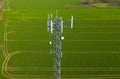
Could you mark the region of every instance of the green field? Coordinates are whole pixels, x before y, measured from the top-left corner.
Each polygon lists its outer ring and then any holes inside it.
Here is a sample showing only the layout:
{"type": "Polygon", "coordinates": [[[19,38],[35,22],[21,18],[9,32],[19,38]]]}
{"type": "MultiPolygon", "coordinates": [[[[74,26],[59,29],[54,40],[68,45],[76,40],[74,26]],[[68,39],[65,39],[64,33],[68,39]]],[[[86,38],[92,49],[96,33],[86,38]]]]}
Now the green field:
{"type": "Polygon", "coordinates": [[[120,32],[120,9],[118,8],[102,8],[100,9],[92,7],[91,8],[87,7],[81,7],[80,4],[79,0],[28,0],[5,0],[5,10],[3,18],[0,22],[0,71],[1,69],[0,75],[0,79],[52,79],[54,78],[54,74],[53,59],[50,53],[49,52],[50,48],[49,43],[49,34],[47,31],[47,23],[46,25],[47,17],[48,13],[53,13],[53,16],[55,16],[56,8],[58,11],[58,15],[63,17],[64,21],[64,25],[68,25],[67,19],[68,20],[69,20],[71,15],[75,16],[74,17],[74,28],[72,29],[66,29],[65,27],[63,35],[66,39],[62,41],[63,50],[62,48],[63,56],[63,57],[61,61],[62,68],[62,79],[120,79],[120,65],[119,61],[120,57],[120,36],[119,38],[120,32]]]}

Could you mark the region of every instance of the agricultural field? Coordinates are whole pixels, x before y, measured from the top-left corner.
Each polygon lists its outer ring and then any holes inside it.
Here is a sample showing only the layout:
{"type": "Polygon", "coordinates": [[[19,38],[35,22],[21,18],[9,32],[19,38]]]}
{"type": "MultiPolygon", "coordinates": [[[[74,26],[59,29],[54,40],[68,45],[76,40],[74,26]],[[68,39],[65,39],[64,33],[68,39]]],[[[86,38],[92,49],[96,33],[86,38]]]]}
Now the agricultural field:
{"type": "Polygon", "coordinates": [[[69,21],[71,15],[75,16],[74,17],[74,28],[72,29],[64,28],[64,32],[63,35],[65,38],[62,42],[62,48],[63,56],[61,62],[61,71],[62,79],[120,79],[120,36],[120,9],[118,8],[102,8],[100,9],[92,7],[81,7],[80,4],[79,0],[42,0],[44,1],[38,0],[5,0],[5,10],[3,18],[0,22],[0,71],[1,69],[0,75],[0,79],[53,79],[54,77],[53,57],[50,53],[49,38],[49,34],[47,31],[47,24],[46,22],[48,13],[52,13],[55,18],[56,14],[56,8],[58,11],[58,15],[63,17],[64,21],[64,25],[68,25],[68,19],[69,21]]]}

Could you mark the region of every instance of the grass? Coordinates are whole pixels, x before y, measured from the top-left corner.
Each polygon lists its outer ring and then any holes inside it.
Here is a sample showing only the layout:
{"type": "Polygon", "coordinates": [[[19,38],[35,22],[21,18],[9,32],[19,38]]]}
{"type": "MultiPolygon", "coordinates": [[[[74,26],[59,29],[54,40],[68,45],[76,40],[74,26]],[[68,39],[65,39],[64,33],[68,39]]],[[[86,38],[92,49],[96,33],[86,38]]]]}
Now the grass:
{"type": "Polygon", "coordinates": [[[75,0],[68,0],[70,1],[66,0],[56,0],[58,1],[54,0],[48,0],[50,1],[46,0],[42,1],[36,0],[32,1],[34,0],[30,0],[29,3],[27,0],[23,1],[24,0],[18,1],[14,0],[10,0],[10,6],[15,9],[45,9],[43,8],[47,9],[45,8],[51,9],[62,8],[66,8],[64,6],[67,4],[77,4],[75,3],[79,2],[79,0],[73,1],[75,0]]]}
{"type": "MultiPolygon", "coordinates": [[[[10,10],[4,14],[4,17],[8,16],[8,20],[4,19],[2,21],[0,24],[0,36],[3,38],[0,38],[0,43],[4,44],[4,33],[7,33],[7,49],[9,53],[9,54],[13,54],[7,64],[8,72],[14,75],[20,75],[22,79],[28,77],[23,77],[23,75],[39,75],[39,78],[53,78],[54,74],[53,73],[53,60],[52,56],[49,52],[50,47],[49,44],[49,33],[47,33],[47,28],[46,24],[47,18],[47,14],[51,12],[55,17],[55,10],[58,9],[58,15],[62,16],[65,21],[64,25],[66,25],[70,24],[67,22],[72,14],[74,17],[74,28],[71,30],[67,28],[64,29],[64,33],[65,39],[62,43],[63,47],[62,52],[63,50],[63,57],[61,62],[62,64],[62,78],[79,78],[77,79],[84,78],[107,79],[111,78],[115,79],[119,78],[120,69],[119,70],[120,64],[119,65],[120,51],[120,36],[119,38],[120,32],[120,12],[119,8],[115,9],[110,9],[106,8],[106,9],[87,8],[83,8],[73,7],[73,5],[77,5],[78,7],[79,0],[49,0],[51,1],[45,0],[44,1],[38,0],[30,0],[29,2],[26,0],[18,0],[20,1],[13,0],[9,0],[9,6],[10,10]],[[5,21],[8,21],[7,26],[5,26],[5,21]],[[38,70],[37,70],[33,68],[38,68],[38,70]],[[67,5],[72,5],[70,6],[65,6],[67,5]]],[[[0,67],[2,66],[3,60],[3,52],[1,48],[0,49],[0,67]]],[[[4,78],[2,74],[0,72],[0,78],[5,79],[8,77],[4,78]]],[[[6,5],[8,8],[7,4],[6,5]]]]}

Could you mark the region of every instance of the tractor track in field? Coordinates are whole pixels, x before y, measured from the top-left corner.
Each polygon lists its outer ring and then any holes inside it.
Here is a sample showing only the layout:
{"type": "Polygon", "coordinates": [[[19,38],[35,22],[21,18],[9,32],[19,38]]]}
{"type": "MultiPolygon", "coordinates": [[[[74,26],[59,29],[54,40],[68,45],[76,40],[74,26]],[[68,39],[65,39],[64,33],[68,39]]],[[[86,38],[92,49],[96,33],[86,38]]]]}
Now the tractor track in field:
{"type": "MultiPolygon", "coordinates": [[[[120,71],[120,68],[61,68],[62,71],[72,71],[70,72],[77,71],[120,71]]],[[[35,71],[54,71],[54,69],[52,68],[47,68],[33,67],[7,67],[7,70],[10,71],[32,71],[30,70],[35,71]]]]}
{"type": "Polygon", "coordinates": [[[35,42],[33,41],[38,42],[48,42],[50,40],[14,40],[10,39],[7,41],[12,41],[13,42],[18,41],[22,41],[25,42],[23,41],[30,42],[35,42]]]}
{"type": "MultiPolygon", "coordinates": [[[[23,77],[20,79],[24,79],[24,78],[25,76],[28,77],[34,77],[32,78],[25,78],[26,79],[38,79],[40,78],[33,78],[36,77],[36,75],[18,75],[10,74],[7,69],[8,63],[10,59],[13,55],[15,55],[22,52],[17,51],[12,53],[11,52],[10,54],[7,48],[8,47],[7,44],[8,46],[7,41],[10,41],[7,39],[8,33],[7,32],[8,20],[8,16],[7,14],[7,19],[5,23],[4,32],[4,40],[3,51],[5,60],[4,61],[2,67],[2,74],[7,78],[14,79],[18,79],[19,77],[23,77]]],[[[7,11],[11,10],[10,9],[9,4],[9,0],[7,0],[7,11]]],[[[23,20],[27,22],[31,22],[24,19],[24,15],[23,17],[23,20]]],[[[14,31],[13,31],[9,33],[14,33],[14,31]]],[[[38,77],[41,75],[37,75],[38,77]]],[[[17,21],[20,22],[21,22],[21,21],[17,21]]],[[[23,41],[25,41],[24,39],[23,41]]],[[[1,45],[0,47],[2,47],[1,45]]],[[[24,52],[26,52],[25,50],[24,52]]],[[[28,50],[27,52],[29,52],[28,50]]],[[[24,21],[22,21],[22,22],[23,22],[24,21]]],[[[28,41],[28,40],[27,39],[27,41],[28,41]]],[[[35,51],[34,50],[34,52],[35,52],[35,51]]]]}
{"type": "MultiPolygon", "coordinates": [[[[7,30],[8,22],[8,17],[5,23],[4,32],[4,43],[3,48],[4,58],[5,58],[3,62],[2,69],[2,73],[4,76],[5,77],[11,79],[38,79],[42,76],[40,75],[28,75],[30,74],[26,75],[20,75],[12,74],[7,70],[9,70],[7,66],[8,66],[9,61],[11,58],[13,56],[17,54],[28,52],[30,53],[31,52],[31,53],[36,52],[40,52],[42,51],[16,51],[11,53],[9,52],[7,46],[8,48],[7,44],[8,46],[7,42],[9,41],[7,36],[8,36],[7,30]]],[[[15,71],[15,68],[14,69],[15,71]]],[[[33,68],[33,70],[34,70],[34,69],[33,68]]]]}
{"type": "MultiPolygon", "coordinates": [[[[8,24],[6,21],[5,28],[4,39],[5,43],[4,41],[5,46],[4,44],[5,48],[4,46],[5,50],[5,60],[3,64],[3,68],[2,66],[3,70],[3,74],[8,78],[13,79],[39,79],[39,78],[41,75],[17,75],[9,73],[7,72],[10,71],[24,71],[25,69],[28,70],[34,71],[39,69],[41,69],[37,67],[35,68],[31,68],[29,69],[28,67],[28,69],[24,67],[25,68],[19,67],[21,68],[15,68],[7,67],[8,65],[8,63],[11,57],[17,54],[19,54],[28,52],[31,53],[36,51],[18,51],[10,53],[8,53],[7,45],[7,41],[17,41],[15,40],[8,40],[7,37],[7,24],[8,24]],[[33,78],[28,78],[31,77],[33,78]],[[37,76],[38,78],[36,78],[37,76]]],[[[114,69],[109,68],[111,69],[106,69],[102,68],[104,69],[100,68],[97,69],[91,68],[92,69],[88,68],[89,69],[81,68],[75,68],[77,69],[71,68],[66,68],[65,70],[65,68],[61,70],[66,71],[120,71],[119,67],[118,69],[116,69],[118,68],[114,69]]],[[[119,78],[120,75],[119,74],[113,75],[108,75],[110,74],[106,75],[86,75],[84,76],[94,77],[90,79],[99,78],[97,79],[102,78],[112,78],[110,77],[115,78],[119,78]]],[[[52,71],[52,69],[48,69],[50,70],[45,70],[48,71],[52,71]]],[[[23,41],[29,41],[27,40],[20,40],[23,41]]],[[[79,75],[74,75],[74,77],[77,76],[79,75]]],[[[65,75],[68,76],[72,76],[70,75],[65,75]]],[[[82,78],[77,78],[80,79],[84,79],[82,78]]],[[[41,51],[37,51],[35,52],[39,52],[41,51]]],[[[91,78],[87,78],[85,79],[89,79],[91,78]]],[[[43,79],[41,77],[40,79],[43,79]]],[[[44,40],[47,41],[49,40],[44,40]]],[[[77,40],[72,40],[75,41],[77,40]]],[[[89,41],[91,40],[86,40],[89,41]]],[[[68,78],[63,78],[66,79],[68,78]]],[[[46,79],[48,79],[47,77],[46,79]]]]}
{"type": "Polygon", "coordinates": [[[37,76],[38,78],[42,75],[18,75],[12,74],[7,71],[10,69],[7,69],[8,63],[11,57],[16,54],[21,53],[19,52],[15,52],[13,53],[12,53],[8,56],[5,58],[2,69],[3,75],[8,78],[12,79],[17,78],[15,79],[19,79],[19,77],[23,79],[24,79],[25,76],[25,78],[27,77],[30,78],[28,77],[33,77],[30,79],[35,79],[37,76]]]}
{"type": "MultiPolygon", "coordinates": [[[[34,51],[18,51],[11,53],[8,52],[7,45],[7,41],[9,41],[7,38],[7,32],[5,32],[4,35],[4,42],[5,40],[4,44],[5,48],[4,46],[5,51],[4,52],[5,58],[2,69],[2,72],[5,77],[10,79],[53,79],[51,77],[53,76],[47,76],[51,78],[39,78],[42,76],[40,75],[18,75],[9,73],[9,71],[22,71],[26,69],[24,68],[11,68],[7,67],[8,65],[8,63],[11,57],[22,52],[24,53],[25,52],[31,52],[31,53],[34,51]]],[[[69,75],[64,75],[64,77],[73,77],[71,78],[61,78],[64,79],[99,79],[114,78],[120,78],[120,74],[110,75],[112,74],[108,74],[104,75],[82,75],[82,76],[86,76],[91,78],[76,78],[74,77],[78,77],[81,75],[71,75],[73,76],[69,75]]],[[[72,71],[70,72],[74,71],[120,71],[120,68],[116,69],[118,68],[114,69],[109,68],[111,69],[110,70],[108,69],[103,69],[105,68],[101,69],[103,68],[93,69],[86,69],[84,68],[82,69],[83,68],[79,69],[75,68],[77,69],[72,68],[74,69],[70,68],[67,68],[69,69],[63,69],[63,71],[72,71]]],[[[30,71],[33,71],[38,69],[40,68],[34,68],[36,69],[32,68],[31,67],[32,70],[30,71]]],[[[52,71],[52,69],[49,70],[52,71]]],[[[29,70],[28,68],[27,70],[29,70]]]]}
{"type": "MultiPolygon", "coordinates": [[[[42,70],[41,69],[41,68],[37,67],[25,68],[27,67],[8,67],[9,59],[10,61],[11,57],[17,54],[28,53],[28,52],[31,53],[35,52],[37,53],[42,51],[21,51],[9,52],[7,46],[8,48],[7,44],[8,46],[7,42],[10,41],[32,41],[30,42],[35,41],[43,41],[41,42],[45,41],[45,42],[49,40],[11,40],[13,39],[9,40],[11,39],[8,40],[8,34],[13,33],[15,33],[15,31],[7,32],[8,20],[7,20],[5,24],[4,33],[4,43],[3,47],[2,45],[0,45],[0,49],[2,47],[4,50],[4,55],[5,59],[2,66],[2,74],[7,78],[12,79],[53,79],[51,75],[47,76],[48,77],[50,78],[39,78],[42,76],[40,75],[19,75],[10,73],[9,71],[23,71],[23,73],[26,69],[27,71],[31,70],[32,71],[53,71],[53,68],[44,69],[42,68],[42,70]]],[[[63,77],[66,77],[61,79],[100,79],[115,78],[120,78],[120,74],[103,74],[101,75],[83,75],[81,76],[90,77],[88,78],[77,78],[75,77],[80,77],[80,75],[63,75],[63,77]],[[67,77],[71,77],[72,78],[67,78],[67,77]]],[[[62,71],[71,71],[69,72],[76,71],[109,71],[107,72],[112,71],[120,71],[120,68],[62,68],[62,71]]],[[[111,42],[111,41],[115,41],[119,42],[120,40],[67,40],[68,42],[72,41],[76,41],[87,42],[85,41],[91,42],[95,41],[99,42],[103,41],[101,42],[106,41],[104,42],[108,41],[111,42]]],[[[105,33],[109,34],[114,33],[120,33],[120,32],[77,32],[80,33],[100,33],[104,34],[105,33]]],[[[20,23],[25,22],[32,22],[30,21],[25,20],[24,15],[23,17],[23,21],[16,21],[20,23]]],[[[9,0],[7,0],[7,10],[10,10],[9,4],[9,0]]],[[[111,52],[109,51],[103,51],[106,52],[111,52]]],[[[114,50],[113,54],[115,52],[114,50]]],[[[118,52],[119,54],[120,52],[120,51],[118,52]]],[[[29,18],[31,18],[30,16],[29,18]]],[[[45,74],[44,76],[46,76],[45,74]]]]}
{"type": "MultiPolygon", "coordinates": [[[[4,58],[5,58],[3,62],[2,69],[2,74],[7,78],[9,78],[9,76],[6,69],[8,63],[10,59],[10,54],[8,53],[7,46],[7,28],[8,22],[6,20],[4,30],[4,43],[3,47],[4,45],[3,50],[4,58]]],[[[7,19],[8,21],[8,18],[7,19]]]]}
{"type": "MultiPolygon", "coordinates": [[[[120,68],[62,68],[62,71],[72,71],[70,72],[75,71],[120,71],[120,68]]],[[[95,79],[94,78],[96,79],[103,78],[120,78],[120,74],[110,75],[112,74],[109,74],[105,75],[83,75],[81,76],[94,77],[90,79],[95,79]]],[[[40,78],[39,77],[42,75],[14,75],[7,72],[6,73],[8,74],[6,75],[13,77],[10,79],[15,79],[15,77],[18,77],[16,79],[20,79],[18,78],[23,79],[28,79],[23,77],[33,77],[35,78],[28,78],[31,79],[38,79],[36,77],[40,78]]],[[[23,67],[15,68],[14,67],[12,68],[10,67],[6,67],[6,70],[7,71],[12,71],[10,70],[15,71],[23,71],[28,68],[23,67]]],[[[13,53],[9,56],[9,57],[7,61],[14,55],[21,53],[19,52],[15,52],[13,53]]],[[[37,67],[31,68],[33,67],[27,69],[30,70],[32,69],[32,71],[40,69],[41,68],[37,67]]],[[[46,71],[52,71],[52,70],[50,67],[49,70],[43,70],[46,71]]],[[[73,75],[72,77],[76,77],[80,75],[73,75]]],[[[70,75],[63,75],[66,76],[72,76],[70,75]]],[[[77,78],[80,79],[85,79],[83,78],[77,78]]],[[[6,64],[6,66],[7,66],[7,64],[8,62],[6,64]]],[[[40,79],[42,79],[41,77],[40,79]]],[[[69,78],[71,79],[73,79],[71,78],[69,78]]],[[[89,79],[91,78],[87,78],[89,79]]],[[[74,79],[76,78],[73,78],[74,79]]]]}

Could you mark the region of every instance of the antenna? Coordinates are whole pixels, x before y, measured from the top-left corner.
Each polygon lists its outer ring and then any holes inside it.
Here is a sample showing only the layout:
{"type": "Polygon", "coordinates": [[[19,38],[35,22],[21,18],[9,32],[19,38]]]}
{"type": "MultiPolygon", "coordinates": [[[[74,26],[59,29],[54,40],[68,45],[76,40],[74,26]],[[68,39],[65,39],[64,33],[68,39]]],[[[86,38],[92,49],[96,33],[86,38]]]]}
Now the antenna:
{"type": "Polygon", "coordinates": [[[51,27],[50,28],[50,32],[53,33],[53,23],[51,19],[50,23],[51,21],[50,25],[51,27]]]}
{"type": "Polygon", "coordinates": [[[61,31],[63,34],[63,20],[61,20],[61,31]]]}
{"type": "Polygon", "coordinates": [[[71,26],[69,27],[73,28],[73,16],[71,16],[71,20],[70,23],[71,21],[71,26]]]}
{"type": "Polygon", "coordinates": [[[51,47],[50,52],[53,56],[54,60],[55,75],[55,79],[61,79],[61,65],[62,51],[62,45],[61,41],[64,40],[64,36],[62,36],[63,30],[63,28],[68,27],[72,29],[73,27],[73,16],[71,16],[70,22],[70,26],[64,26],[63,23],[62,17],[58,17],[57,13],[58,15],[58,11],[56,9],[56,18],[54,18],[53,19],[52,14],[48,14],[47,27],[48,25],[48,31],[50,35],[50,42],[49,43],[51,47]]]}

